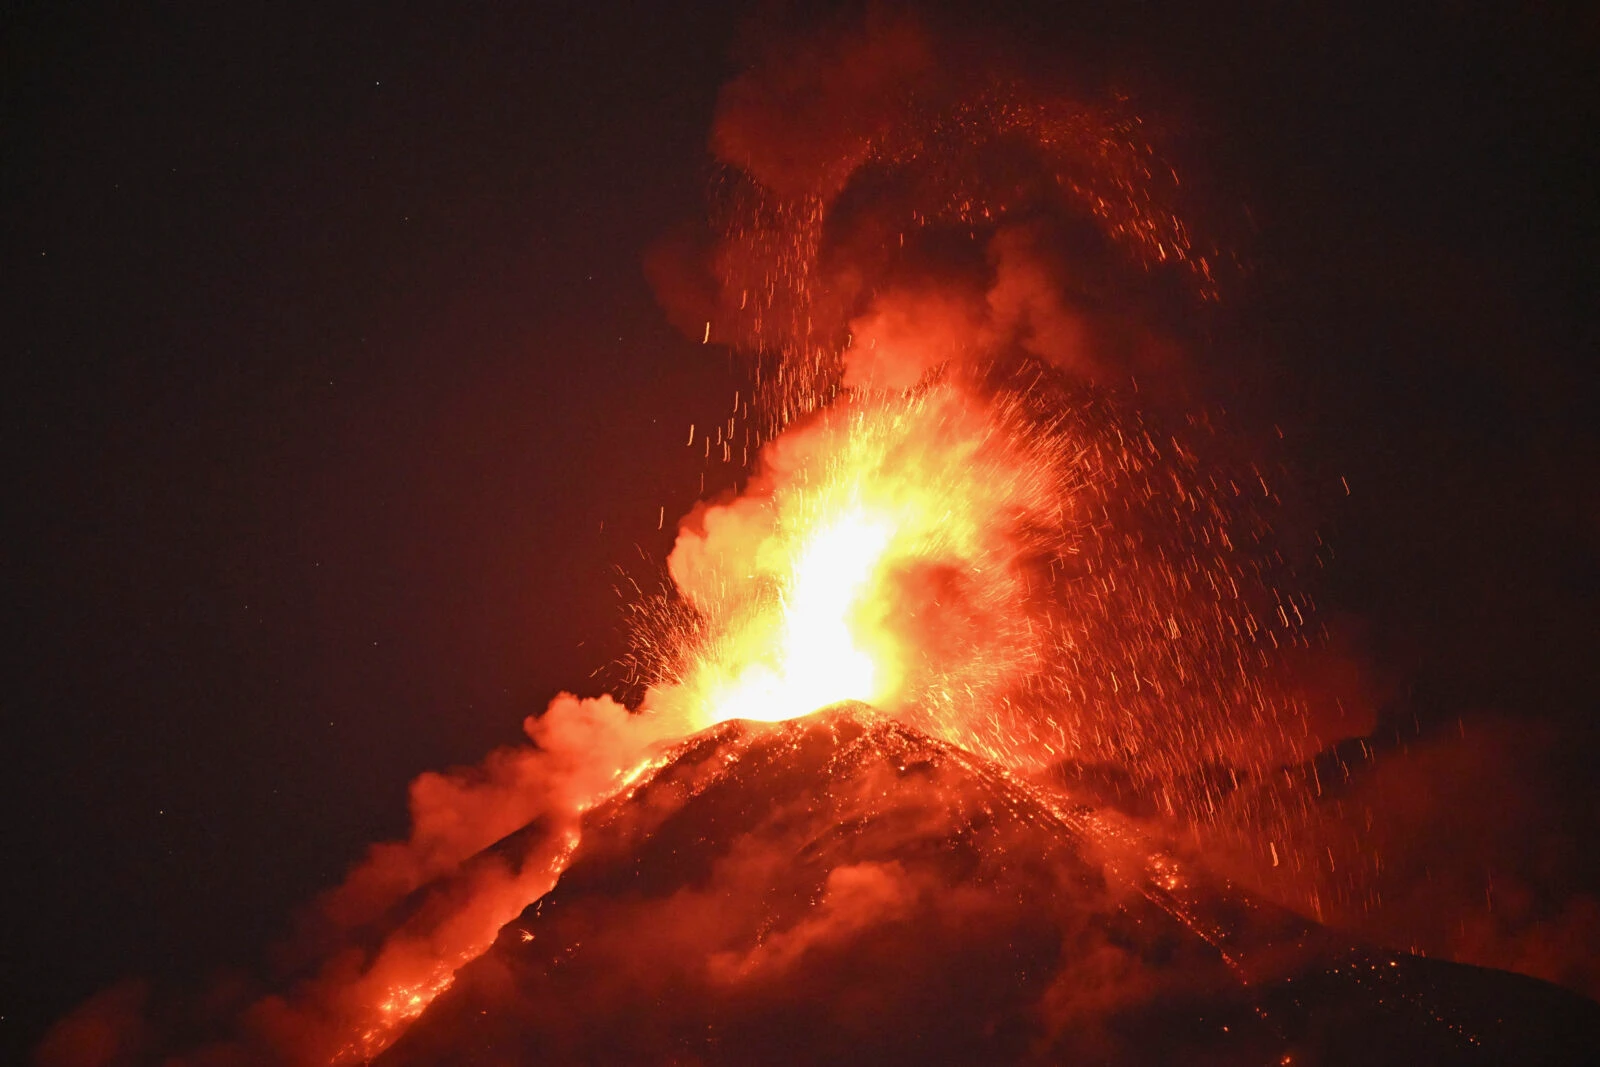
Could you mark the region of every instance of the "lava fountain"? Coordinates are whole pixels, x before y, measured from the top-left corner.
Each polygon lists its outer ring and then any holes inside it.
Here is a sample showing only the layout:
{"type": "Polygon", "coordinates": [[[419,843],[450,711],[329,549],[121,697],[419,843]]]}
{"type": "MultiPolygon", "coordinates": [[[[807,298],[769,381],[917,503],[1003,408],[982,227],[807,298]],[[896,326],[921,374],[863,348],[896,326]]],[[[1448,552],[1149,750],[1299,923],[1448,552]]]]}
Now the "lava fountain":
{"type": "Polygon", "coordinates": [[[1042,651],[1020,615],[1031,557],[1065,541],[1051,527],[1065,518],[1068,469],[1058,438],[1025,436],[1007,418],[946,383],[911,397],[845,400],[769,444],[756,482],[736,500],[701,508],[686,525],[668,564],[677,588],[697,611],[704,633],[680,679],[651,691],[649,707],[682,706],[686,720],[700,727],[732,718],[782,719],[851,699],[892,713],[913,706],[980,701],[1041,661],[1042,651]]]}

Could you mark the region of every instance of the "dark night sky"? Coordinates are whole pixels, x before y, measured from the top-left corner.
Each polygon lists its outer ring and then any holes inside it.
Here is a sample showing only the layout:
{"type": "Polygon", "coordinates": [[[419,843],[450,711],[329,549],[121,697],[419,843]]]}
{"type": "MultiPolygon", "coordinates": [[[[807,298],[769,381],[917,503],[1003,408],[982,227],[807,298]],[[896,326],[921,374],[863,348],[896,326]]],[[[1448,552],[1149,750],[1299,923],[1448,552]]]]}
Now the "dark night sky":
{"type": "MultiPolygon", "coordinates": [[[[619,651],[615,566],[662,558],[705,469],[682,445],[688,424],[721,418],[740,381],[725,352],[682,340],[656,308],[638,262],[645,245],[701,208],[711,163],[704,147],[718,85],[728,76],[740,5],[575,4],[162,6],[41,7],[5,16],[0,210],[5,278],[5,684],[6,921],[0,931],[0,1057],[8,1060],[66,1006],[127,973],[174,978],[257,958],[297,903],[336,880],[366,842],[405,832],[404,783],[421,770],[477,760],[559,689],[598,690],[591,674],[619,651]]],[[[1391,5],[1369,18],[1332,2],[1261,15],[1250,5],[1146,4],[1016,19],[1030,40],[1061,41],[1062,62],[1093,62],[1195,124],[1192,142],[1255,217],[1257,274],[1225,316],[1213,391],[1286,429],[1286,449],[1338,554],[1323,602],[1365,620],[1375,661],[1407,694],[1391,713],[1428,725],[1483,711],[1553,723],[1575,763],[1550,772],[1580,782],[1595,741],[1599,517],[1593,358],[1600,340],[1600,210],[1595,197],[1600,22],[1593,15],[1467,15],[1452,5],[1391,5]]],[[[1593,826],[1595,794],[1572,784],[1571,808],[1593,826]]]]}

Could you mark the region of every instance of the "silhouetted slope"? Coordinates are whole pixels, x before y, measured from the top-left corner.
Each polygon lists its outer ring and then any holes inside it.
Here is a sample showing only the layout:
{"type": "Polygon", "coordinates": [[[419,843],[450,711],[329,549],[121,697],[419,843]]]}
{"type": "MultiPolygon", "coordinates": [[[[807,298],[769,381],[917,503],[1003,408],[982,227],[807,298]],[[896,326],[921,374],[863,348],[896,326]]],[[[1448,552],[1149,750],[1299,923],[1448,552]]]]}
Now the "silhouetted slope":
{"type": "Polygon", "coordinates": [[[1330,945],[1326,933],[1292,916],[1218,890],[1191,890],[1181,899],[1142,879],[1107,875],[1106,856],[1128,844],[1096,839],[1096,823],[961,752],[860,707],[843,707],[780,725],[725,723],[680,745],[619,798],[590,814],[575,860],[551,893],[529,908],[379,1062],[389,1067],[539,1063],[1280,1063],[1447,1063],[1580,1061],[1600,1036],[1600,1007],[1541,983],[1493,972],[1330,945]]]}

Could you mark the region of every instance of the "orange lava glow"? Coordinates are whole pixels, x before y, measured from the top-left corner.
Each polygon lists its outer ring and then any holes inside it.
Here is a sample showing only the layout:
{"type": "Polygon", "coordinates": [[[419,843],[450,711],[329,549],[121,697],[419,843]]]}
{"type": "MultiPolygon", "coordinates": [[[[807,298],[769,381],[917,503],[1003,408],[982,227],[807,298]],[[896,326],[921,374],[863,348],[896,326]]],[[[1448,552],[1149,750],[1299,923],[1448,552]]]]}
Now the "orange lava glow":
{"type": "Polygon", "coordinates": [[[739,638],[741,664],[730,677],[714,663],[707,666],[706,714],[710,723],[736,718],[775,721],[794,717],[846,699],[874,703],[890,695],[892,678],[857,632],[856,618],[866,615],[875,580],[896,532],[890,520],[847,505],[844,511],[821,520],[815,529],[795,535],[800,547],[788,564],[774,611],[753,618],[739,638]]]}
{"type": "Polygon", "coordinates": [[[332,1065],[368,1063],[385,1050],[438,997],[451,987],[460,968],[485,953],[505,926],[531,902],[549,890],[564,869],[580,838],[574,831],[564,834],[548,863],[532,865],[519,876],[480,890],[472,907],[464,908],[453,918],[416,943],[402,936],[390,940],[363,978],[348,993],[351,1037],[326,1060],[332,1065]]]}
{"type": "Polygon", "coordinates": [[[690,729],[736,718],[776,722],[844,701],[861,701],[891,714],[910,704],[946,703],[958,691],[968,699],[993,689],[1038,660],[1037,637],[1018,625],[1015,607],[1026,591],[1027,528],[1059,523],[1064,511],[1056,440],[1027,438],[952,385],[909,399],[860,398],[776,440],[763,456],[764,477],[753,493],[705,511],[700,526],[681,535],[671,564],[680,588],[710,623],[710,638],[699,645],[679,685],[656,692],[646,705],[679,706],[690,729]]]}
{"type": "Polygon", "coordinates": [[[415,984],[394,986],[387,990],[386,998],[377,1007],[377,1019],[371,1027],[362,1033],[358,1045],[339,1059],[370,1060],[389,1044],[394,1034],[421,1014],[432,1001],[453,984],[456,968],[482,952],[464,952],[463,958],[453,963],[441,962],[435,965],[431,973],[415,984]]]}

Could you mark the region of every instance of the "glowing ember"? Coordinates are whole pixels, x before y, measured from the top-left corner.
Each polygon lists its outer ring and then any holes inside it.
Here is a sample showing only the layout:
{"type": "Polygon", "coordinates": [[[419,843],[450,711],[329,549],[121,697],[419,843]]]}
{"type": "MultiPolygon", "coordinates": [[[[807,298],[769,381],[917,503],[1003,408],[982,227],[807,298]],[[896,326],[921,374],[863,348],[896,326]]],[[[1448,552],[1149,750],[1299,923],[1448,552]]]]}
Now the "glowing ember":
{"type": "MultiPolygon", "coordinates": [[[[390,988],[386,999],[378,1005],[379,1022],[361,1035],[359,1042],[336,1056],[335,1061],[368,1061],[388,1046],[400,1029],[419,1016],[428,1005],[453,983],[456,966],[443,963],[437,965],[425,981],[416,984],[390,988]]],[[[462,963],[481,954],[481,950],[468,953],[462,963]]]]}
{"type": "Polygon", "coordinates": [[[490,888],[497,879],[493,867],[473,898],[473,906],[459,909],[425,938],[409,939],[404,930],[391,939],[360,981],[348,991],[345,1010],[360,1021],[353,1026],[356,1035],[324,1060],[331,1064],[367,1063],[381,1053],[439,996],[451,987],[458,969],[485,953],[501,930],[524,909],[529,901],[545,894],[567,864],[580,839],[571,831],[558,835],[552,856],[544,863],[530,862],[518,876],[507,881],[496,891],[490,888]]]}

